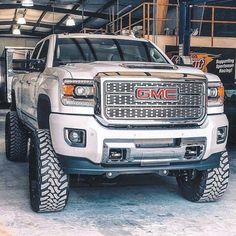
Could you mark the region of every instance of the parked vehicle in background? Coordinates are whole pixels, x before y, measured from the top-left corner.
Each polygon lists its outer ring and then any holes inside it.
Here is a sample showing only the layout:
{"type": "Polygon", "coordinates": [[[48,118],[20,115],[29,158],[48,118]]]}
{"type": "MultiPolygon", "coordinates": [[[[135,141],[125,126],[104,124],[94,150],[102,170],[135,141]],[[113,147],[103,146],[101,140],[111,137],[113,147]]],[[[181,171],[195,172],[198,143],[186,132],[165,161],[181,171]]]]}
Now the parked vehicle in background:
{"type": "Polygon", "coordinates": [[[110,179],[123,174],[147,174],[152,173],[175,176],[184,198],[194,202],[207,202],[214,201],[223,195],[227,187],[229,175],[229,160],[226,148],[228,128],[228,121],[224,112],[224,87],[218,77],[190,67],[175,66],[154,44],[144,39],[137,39],[127,36],[80,34],[61,34],[49,36],[37,43],[26,71],[15,76],[12,86],[12,103],[11,110],[6,117],[6,157],[12,161],[27,161],[29,137],[30,141],[29,170],[31,206],[35,212],[46,212],[63,210],[67,202],[69,190],[69,174],[103,175],[110,179]]]}
{"type": "Polygon", "coordinates": [[[24,63],[26,62],[22,62],[22,59],[27,59],[27,56],[30,57],[30,53],[32,52],[33,48],[27,47],[5,47],[4,51],[0,60],[0,104],[10,104],[11,102],[11,88],[12,80],[16,72],[21,70],[22,66],[24,69],[24,63]]]}

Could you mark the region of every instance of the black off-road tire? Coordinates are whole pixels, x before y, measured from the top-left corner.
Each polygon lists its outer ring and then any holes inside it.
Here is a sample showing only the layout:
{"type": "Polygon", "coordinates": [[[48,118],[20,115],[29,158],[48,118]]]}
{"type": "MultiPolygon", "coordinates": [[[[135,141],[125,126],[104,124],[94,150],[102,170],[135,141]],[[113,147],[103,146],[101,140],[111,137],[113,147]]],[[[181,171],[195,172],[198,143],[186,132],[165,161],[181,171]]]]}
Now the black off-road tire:
{"type": "Polygon", "coordinates": [[[201,171],[197,171],[193,179],[187,178],[185,176],[181,176],[177,177],[177,181],[183,196],[188,200],[194,202],[214,202],[222,196],[226,190],[228,185],[229,175],[229,159],[228,154],[226,151],[222,153],[220,160],[220,166],[217,168],[201,171]]]}
{"type": "Polygon", "coordinates": [[[28,133],[26,129],[23,126],[18,116],[16,111],[11,111],[6,114],[5,130],[5,142],[6,156],[8,160],[18,162],[24,162],[28,160],[27,151],[28,153],[28,133]]]}
{"type": "Polygon", "coordinates": [[[53,212],[63,210],[66,205],[69,193],[69,178],[67,174],[65,174],[53,149],[51,141],[50,132],[47,130],[37,130],[32,133],[32,139],[30,151],[29,164],[29,172],[30,192],[31,208],[36,212],[53,212]]]}

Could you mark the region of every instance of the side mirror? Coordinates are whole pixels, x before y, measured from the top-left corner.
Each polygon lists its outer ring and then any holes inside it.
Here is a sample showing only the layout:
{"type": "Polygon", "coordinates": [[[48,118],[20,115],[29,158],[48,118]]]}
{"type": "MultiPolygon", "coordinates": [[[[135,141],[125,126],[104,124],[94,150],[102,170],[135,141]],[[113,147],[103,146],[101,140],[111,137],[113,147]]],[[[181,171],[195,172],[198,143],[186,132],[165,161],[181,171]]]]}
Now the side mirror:
{"type": "Polygon", "coordinates": [[[12,71],[15,73],[24,71],[28,71],[28,60],[26,59],[13,59],[12,62],[12,71]]]}
{"type": "Polygon", "coordinates": [[[45,68],[46,64],[45,60],[41,59],[32,59],[30,60],[29,61],[29,70],[34,71],[42,72],[45,68]]]}
{"type": "Polygon", "coordinates": [[[39,59],[13,59],[12,64],[12,68],[13,72],[18,73],[16,72],[25,71],[33,71],[40,72],[44,70],[46,65],[45,60],[39,59]]]}

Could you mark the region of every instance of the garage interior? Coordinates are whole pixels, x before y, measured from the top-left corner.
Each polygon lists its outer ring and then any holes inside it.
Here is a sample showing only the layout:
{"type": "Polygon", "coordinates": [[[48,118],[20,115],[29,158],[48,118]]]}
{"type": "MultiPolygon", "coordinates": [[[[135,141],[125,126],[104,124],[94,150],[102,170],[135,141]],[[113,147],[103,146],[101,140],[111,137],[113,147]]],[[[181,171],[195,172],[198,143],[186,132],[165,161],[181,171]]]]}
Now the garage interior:
{"type": "Polygon", "coordinates": [[[236,162],[235,158],[236,152],[236,45],[236,0],[96,0],[2,0],[0,6],[0,135],[0,235],[96,235],[214,235],[236,235],[236,162]],[[170,177],[154,175],[133,175],[119,176],[114,179],[108,179],[96,177],[86,178],[75,175],[71,176],[70,185],[70,196],[67,206],[64,211],[56,213],[37,214],[30,209],[28,185],[28,163],[14,163],[7,160],[5,150],[5,117],[11,102],[11,96],[9,91],[13,77],[12,60],[22,56],[26,58],[28,54],[40,40],[52,34],[70,34],[70,33],[115,35],[123,34],[152,41],[175,63],[180,60],[189,61],[197,68],[210,73],[215,73],[220,76],[225,87],[225,112],[228,117],[230,127],[227,148],[230,159],[230,180],[228,189],[223,198],[216,202],[199,204],[186,201],[181,197],[176,181],[170,177]],[[207,67],[208,63],[218,59],[234,61],[230,71],[222,72],[214,66],[207,67]]]}

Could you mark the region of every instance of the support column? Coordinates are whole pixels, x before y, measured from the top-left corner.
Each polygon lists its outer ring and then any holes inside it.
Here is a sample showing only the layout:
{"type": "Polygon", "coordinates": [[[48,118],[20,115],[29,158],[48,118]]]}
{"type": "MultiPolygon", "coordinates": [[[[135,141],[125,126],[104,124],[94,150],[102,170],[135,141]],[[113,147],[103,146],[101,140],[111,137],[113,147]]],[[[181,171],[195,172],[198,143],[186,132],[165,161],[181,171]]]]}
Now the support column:
{"type": "Polygon", "coordinates": [[[190,52],[190,48],[191,26],[191,8],[189,5],[187,0],[183,0],[180,2],[179,19],[179,55],[182,56],[189,56],[190,52]]]}
{"type": "Polygon", "coordinates": [[[166,19],[167,14],[168,10],[168,8],[169,0],[156,0],[156,4],[157,8],[156,12],[157,26],[157,33],[158,35],[163,34],[165,24],[165,20],[163,20],[161,19],[166,19]]]}

